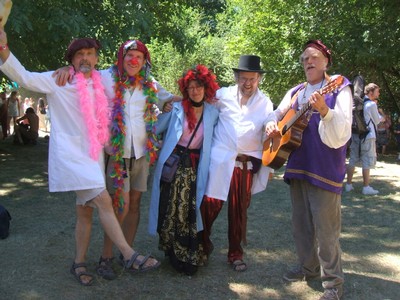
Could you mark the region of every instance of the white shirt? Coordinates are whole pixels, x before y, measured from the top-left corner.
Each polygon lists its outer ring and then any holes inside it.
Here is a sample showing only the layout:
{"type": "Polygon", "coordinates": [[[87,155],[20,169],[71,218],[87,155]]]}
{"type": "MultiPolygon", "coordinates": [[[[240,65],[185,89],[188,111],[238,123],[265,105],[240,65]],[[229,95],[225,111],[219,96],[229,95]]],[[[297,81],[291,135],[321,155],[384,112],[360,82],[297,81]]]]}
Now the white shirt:
{"type": "MultiPolygon", "coordinates": [[[[247,104],[241,107],[239,101],[238,85],[219,89],[215,97],[220,100],[215,104],[219,110],[219,120],[215,129],[212,143],[208,185],[206,191],[207,196],[225,201],[227,200],[231,179],[234,167],[242,164],[236,161],[237,154],[243,154],[262,159],[263,140],[265,140],[264,127],[264,123],[268,115],[273,109],[273,105],[270,99],[257,89],[254,95],[248,100],[247,104]]],[[[253,178],[252,192],[253,194],[264,190],[268,181],[268,174],[272,169],[262,166],[260,170],[253,178]]],[[[251,169],[251,163],[247,164],[251,169]]]]}
{"type": "MultiPolygon", "coordinates": [[[[85,121],[81,112],[77,90],[75,84],[68,84],[63,87],[57,86],[55,79],[51,76],[53,72],[36,73],[27,71],[15,57],[12,52],[4,64],[0,65],[0,70],[4,72],[10,79],[17,82],[23,87],[32,91],[46,94],[46,96],[52,116],[50,141],[49,144],[49,192],[72,191],[87,189],[104,188],[105,186],[103,157],[101,154],[98,161],[92,160],[89,155],[89,146],[88,135],[85,121]]],[[[92,102],[95,102],[93,87],[93,83],[91,79],[87,81],[88,91],[92,102]]]]}
{"type": "MultiPolygon", "coordinates": [[[[147,139],[146,124],[143,117],[145,111],[146,97],[143,93],[143,89],[136,88],[133,90],[127,90],[124,95],[125,105],[124,116],[126,135],[125,134],[124,153],[124,158],[128,158],[135,157],[137,160],[146,154],[146,145],[147,139]]],[[[105,87],[106,94],[110,102],[110,108],[112,109],[113,104],[112,102],[115,96],[115,89],[114,91],[115,82],[110,69],[101,71],[102,81],[105,87]]],[[[156,86],[158,101],[157,106],[160,110],[165,103],[173,98],[173,94],[168,92],[156,81],[152,82],[156,86]]]]}
{"type": "MultiPolygon", "coordinates": [[[[352,112],[352,93],[350,87],[346,86],[338,95],[334,109],[329,109],[328,112],[319,124],[319,134],[323,143],[329,147],[337,149],[341,147],[347,143],[351,136],[352,112]]],[[[286,94],[276,110],[269,115],[266,122],[274,121],[276,122],[282,119],[286,113],[290,109],[293,87],[286,94]]],[[[299,106],[307,103],[309,98],[313,92],[321,88],[321,86],[326,84],[326,82],[321,82],[314,85],[308,84],[306,89],[299,92],[298,97],[299,106]]],[[[333,79],[338,75],[330,77],[333,79]]]]}
{"type": "Polygon", "coordinates": [[[369,132],[365,139],[376,139],[376,130],[377,126],[384,118],[380,115],[378,110],[377,105],[373,100],[365,102],[364,107],[364,117],[365,121],[368,125],[369,129],[369,132]]]}

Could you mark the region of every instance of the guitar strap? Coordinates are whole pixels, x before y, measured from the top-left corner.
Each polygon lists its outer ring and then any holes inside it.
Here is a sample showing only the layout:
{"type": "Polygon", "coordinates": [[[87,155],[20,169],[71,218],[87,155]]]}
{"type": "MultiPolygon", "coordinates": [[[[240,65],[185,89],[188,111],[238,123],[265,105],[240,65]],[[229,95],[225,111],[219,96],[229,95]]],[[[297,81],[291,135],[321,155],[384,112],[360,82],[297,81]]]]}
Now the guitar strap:
{"type": "MultiPolygon", "coordinates": [[[[299,92],[306,88],[306,87],[308,83],[309,82],[304,82],[302,87],[300,87],[297,91],[292,97],[290,104],[290,107],[294,109],[294,107],[292,107],[292,106],[297,99],[299,92]]],[[[327,83],[329,83],[331,79],[329,75],[326,73],[325,72],[325,76],[324,76],[327,83]]],[[[298,106],[298,103],[295,104],[298,106]]],[[[297,106],[296,109],[297,111],[297,106]]]]}
{"type": "MultiPolygon", "coordinates": [[[[290,104],[290,107],[296,110],[297,112],[298,106],[298,102],[295,103],[296,99],[297,100],[299,92],[301,91],[307,87],[308,83],[309,82],[304,82],[302,87],[300,87],[297,91],[292,97],[290,104]],[[293,107],[294,103],[297,107],[293,107]]],[[[326,82],[326,85],[330,82],[331,78],[325,71],[324,78],[326,82]]],[[[306,115],[307,120],[309,121],[312,115],[311,111],[307,111],[305,117],[306,115]]],[[[319,91],[323,89],[322,85],[319,91]]]]}
{"type": "Polygon", "coordinates": [[[298,105],[298,101],[296,104],[296,109],[293,106],[298,97],[298,93],[299,94],[301,90],[305,89],[305,87],[306,87],[308,83],[306,82],[304,82],[302,87],[299,88],[296,93],[292,96],[290,104],[290,108],[294,108],[293,109],[297,110],[298,105]]]}

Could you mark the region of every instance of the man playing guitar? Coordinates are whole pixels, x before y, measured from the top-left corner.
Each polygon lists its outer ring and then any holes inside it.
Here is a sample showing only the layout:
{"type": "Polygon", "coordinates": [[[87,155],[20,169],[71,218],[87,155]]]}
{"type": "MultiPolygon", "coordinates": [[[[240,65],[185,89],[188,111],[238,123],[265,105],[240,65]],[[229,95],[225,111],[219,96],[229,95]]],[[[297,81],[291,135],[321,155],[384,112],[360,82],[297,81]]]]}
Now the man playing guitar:
{"type": "Polygon", "coordinates": [[[345,174],[346,145],[351,136],[352,106],[352,98],[349,80],[339,75],[329,77],[326,72],[331,63],[331,51],[319,40],[311,40],[305,44],[300,60],[303,66],[307,81],[289,90],[276,110],[269,115],[265,130],[269,139],[284,134],[278,126],[278,121],[282,120],[289,110],[300,111],[307,105],[311,108],[304,114],[303,131],[300,135],[300,145],[289,154],[284,177],[285,182],[289,183],[292,205],[292,226],[299,266],[291,270],[282,277],[287,281],[292,282],[321,276],[325,291],[320,299],[339,299],[343,292],[343,274],[339,238],[341,226],[341,200],[342,184],[345,174]],[[326,94],[320,90],[335,81],[338,77],[337,86],[326,94]]]}

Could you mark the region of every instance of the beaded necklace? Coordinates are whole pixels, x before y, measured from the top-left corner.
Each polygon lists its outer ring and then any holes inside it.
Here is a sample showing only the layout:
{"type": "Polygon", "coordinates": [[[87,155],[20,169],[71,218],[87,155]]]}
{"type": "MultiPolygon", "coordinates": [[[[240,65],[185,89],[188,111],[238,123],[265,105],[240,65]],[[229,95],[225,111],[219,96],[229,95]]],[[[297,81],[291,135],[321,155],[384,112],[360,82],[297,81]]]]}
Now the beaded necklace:
{"type": "Polygon", "coordinates": [[[157,152],[160,148],[160,143],[156,134],[157,109],[156,105],[158,101],[156,89],[151,75],[146,75],[143,69],[135,76],[127,76],[125,72],[122,78],[118,75],[118,67],[113,65],[112,72],[115,84],[115,97],[113,100],[111,135],[112,154],[114,157],[114,170],[110,175],[113,180],[113,185],[116,190],[113,199],[114,208],[122,212],[124,206],[123,191],[123,181],[127,176],[127,172],[124,163],[124,145],[126,132],[125,127],[124,112],[126,103],[124,99],[124,95],[127,89],[131,87],[137,87],[143,90],[143,94],[147,97],[143,116],[146,126],[147,137],[146,148],[146,158],[150,165],[154,164],[157,158],[157,152]]]}

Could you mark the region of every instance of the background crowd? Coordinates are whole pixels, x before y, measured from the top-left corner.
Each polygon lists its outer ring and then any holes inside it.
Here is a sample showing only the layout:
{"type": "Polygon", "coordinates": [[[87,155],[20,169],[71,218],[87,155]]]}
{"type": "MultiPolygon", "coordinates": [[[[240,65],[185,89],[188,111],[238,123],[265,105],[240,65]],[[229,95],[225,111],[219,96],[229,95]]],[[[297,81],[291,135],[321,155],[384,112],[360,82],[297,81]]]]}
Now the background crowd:
{"type": "Polygon", "coordinates": [[[26,97],[22,101],[22,97],[19,93],[18,89],[8,89],[3,85],[0,92],[0,139],[5,140],[11,136],[16,135],[16,130],[19,125],[24,125],[31,132],[33,132],[27,140],[22,140],[17,138],[12,140],[17,144],[35,144],[41,131],[45,137],[50,130],[50,113],[45,98],[40,98],[36,99],[32,97],[26,97]],[[33,118],[27,118],[27,113],[36,115],[38,118],[38,122],[32,122],[33,118]]]}

